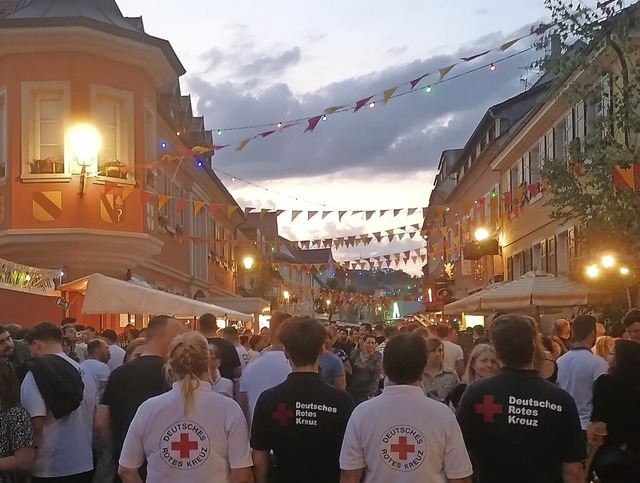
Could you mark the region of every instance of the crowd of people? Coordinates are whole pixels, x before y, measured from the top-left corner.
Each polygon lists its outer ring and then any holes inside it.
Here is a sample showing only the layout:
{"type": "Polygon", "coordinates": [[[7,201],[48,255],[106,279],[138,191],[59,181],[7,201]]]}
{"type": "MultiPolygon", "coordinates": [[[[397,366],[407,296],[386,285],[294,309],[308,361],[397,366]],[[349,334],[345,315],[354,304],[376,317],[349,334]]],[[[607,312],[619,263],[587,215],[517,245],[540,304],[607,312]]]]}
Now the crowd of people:
{"type": "Polygon", "coordinates": [[[551,335],[543,337],[535,319],[524,315],[496,314],[488,332],[479,326],[461,335],[446,325],[400,327],[364,324],[352,329],[274,311],[269,326],[256,333],[231,327],[219,329],[212,313],[200,316],[196,332],[169,315],[156,315],[142,331],[128,325],[122,334],[82,326],[67,318],[60,325],[45,321],[25,332],[15,325],[0,326],[0,483],[180,482],[281,483],[414,483],[582,483],[596,480],[605,483],[640,483],[640,424],[634,414],[640,404],[640,310],[631,310],[624,316],[625,336],[617,340],[605,334],[604,327],[590,314],[556,321],[551,335]]]}

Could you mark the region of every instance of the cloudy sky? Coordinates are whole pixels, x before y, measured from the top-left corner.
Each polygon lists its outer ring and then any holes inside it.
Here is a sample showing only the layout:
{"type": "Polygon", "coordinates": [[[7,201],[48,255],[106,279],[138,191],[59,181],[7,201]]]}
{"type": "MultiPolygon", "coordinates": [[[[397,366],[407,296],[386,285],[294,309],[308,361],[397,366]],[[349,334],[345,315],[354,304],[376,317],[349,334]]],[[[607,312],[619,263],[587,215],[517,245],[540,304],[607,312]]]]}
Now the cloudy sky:
{"type": "MultiPolygon", "coordinates": [[[[407,90],[407,81],[493,47],[529,32],[531,26],[548,17],[542,0],[394,0],[334,0],[312,1],[291,0],[214,2],[199,0],[128,0],[118,2],[125,16],[143,16],[147,33],[169,40],[188,72],[182,79],[183,94],[191,94],[196,111],[205,116],[207,128],[222,131],[215,144],[233,144],[269,129],[233,129],[319,115],[328,106],[350,104],[400,84],[399,93],[407,90]]],[[[240,153],[231,148],[220,150],[214,158],[214,167],[239,179],[218,174],[242,207],[314,210],[330,209],[362,210],[422,207],[427,204],[441,150],[462,147],[487,108],[523,91],[522,77],[528,64],[540,54],[529,52],[498,63],[496,71],[486,69],[435,86],[429,95],[422,90],[358,112],[332,115],[312,133],[304,133],[306,122],[268,137],[251,141],[240,153]],[[240,181],[244,179],[267,189],[256,188],[240,181]]],[[[394,218],[389,214],[365,222],[362,216],[328,217],[323,222],[300,217],[293,223],[285,213],[279,217],[281,235],[297,240],[369,233],[422,222],[420,209],[414,216],[394,218]]],[[[423,244],[416,238],[386,245],[375,244],[336,254],[338,259],[366,257],[418,248],[423,244]]],[[[448,78],[531,47],[533,39],[527,38],[508,50],[453,69],[448,78]]],[[[432,76],[417,86],[422,87],[438,79],[432,76]]],[[[412,273],[419,273],[419,267],[406,267],[412,273]]]]}

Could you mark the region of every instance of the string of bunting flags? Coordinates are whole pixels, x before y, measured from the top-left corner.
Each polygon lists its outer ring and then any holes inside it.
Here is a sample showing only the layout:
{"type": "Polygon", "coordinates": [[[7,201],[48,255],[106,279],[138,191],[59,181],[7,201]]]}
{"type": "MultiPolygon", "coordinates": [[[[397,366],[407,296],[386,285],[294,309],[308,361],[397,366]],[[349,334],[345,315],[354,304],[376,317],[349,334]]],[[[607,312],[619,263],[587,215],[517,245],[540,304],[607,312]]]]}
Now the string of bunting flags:
{"type": "MultiPolygon", "coordinates": [[[[490,49],[460,58],[459,61],[422,74],[415,78],[386,89],[381,93],[365,97],[351,103],[330,106],[325,109],[322,114],[303,118],[277,121],[270,123],[232,127],[217,127],[213,130],[220,136],[223,132],[271,127],[281,129],[305,122],[308,123],[305,132],[314,130],[326,115],[353,110],[354,113],[366,106],[376,99],[381,99],[384,104],[396,97],[396,93],[400,87],[407,85],[412,91],[425,79],[431,76],[438,75],[438,82],[443,82],[449,73],[458,66],[481,58],[493,52],[505,52],[523,39],[544,34],[552,26],[548,24],[541,24],[531,29],[531,33],[504,42],[500,45],[490,49]]],[[[260,137],[266,137],[276,132],[276,129],[259,134],[260,137]]],[[[230,145],[215,147],[221,149],[230,145]]]]}

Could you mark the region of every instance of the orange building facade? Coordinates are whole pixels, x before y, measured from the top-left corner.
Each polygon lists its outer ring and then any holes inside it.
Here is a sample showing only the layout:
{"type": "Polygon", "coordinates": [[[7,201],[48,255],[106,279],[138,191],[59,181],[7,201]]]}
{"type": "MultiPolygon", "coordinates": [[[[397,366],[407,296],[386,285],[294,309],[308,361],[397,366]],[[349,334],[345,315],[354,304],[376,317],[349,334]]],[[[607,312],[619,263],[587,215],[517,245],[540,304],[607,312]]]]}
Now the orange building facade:
{"type": "MultiPolygon", "coordinates": [[[[234,239],[244,218],[241,210],[215,210],[212,206],[238,206],[211,168],[211,152],[198,159],[184,155],[185,149],[197,145],[212,145],[211,134],[204,129],[204,119],[193,116],[189,97],[181,95],[178,80],[185,71],[169,43],[145,34],[140,19],[124,19],[114,1],[107,9],[91,11],[94,2],[88,0],[80,13],[56,5],[46,13],[38,0],[0,19],[0,258],[39,268],[64,270],[64,283],[96,272],[120,279],[134,279],[159,289],[190,297],[228,296],[237,293],[233,244],[191,240],[191,236],[203,239],[234,239]],[[80,158],[69,134],[79,124],[92,126],[102,139],[98,151],[87,161],[80,158]],[[179,159],[149,166],[166,154],[179,159]]],[[[97,317],[81,316],[82,295],[76,295],[66,312],[48,298],[35,296],[33,315],[11,310],[14,293],[0,289],[0,321],[31,325],[50,312],[51,319],[68,315],[76,316],[79,322],[96,323],[97,317]]],[[[102,327],[117,326],[122,317],[100,317],[102,327]]]]}

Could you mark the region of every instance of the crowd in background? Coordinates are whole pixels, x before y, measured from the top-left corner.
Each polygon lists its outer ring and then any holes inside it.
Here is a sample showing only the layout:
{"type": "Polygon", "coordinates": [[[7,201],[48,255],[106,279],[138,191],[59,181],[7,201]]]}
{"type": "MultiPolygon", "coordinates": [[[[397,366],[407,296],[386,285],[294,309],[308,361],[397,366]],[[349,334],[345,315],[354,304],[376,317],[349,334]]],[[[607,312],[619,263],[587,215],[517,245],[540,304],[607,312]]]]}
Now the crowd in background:
{"type": "Polygon", "coordinates": [[[584,482],[596,477],[603,483],[640,482],[640,424],[634,414],[640,404],[640,310],[633,309],[624,317],[625,334],[618,339],[606,335],[604,326],[591,315],[578,315],[572,322],[558,318],[550,335],[543,336],[534,317],[497,313],[489,331],[480,325],[459,333],[447,325],[362,325],[349,328],[274,311],[270,326],[255,332],[230,326],[220,330],[212,313],[200,316],[196,332],[169,316],[155,316],[143,330],[128,325],[120,335],[108,328],[100,333],[67,317],[58,325],[46,321],[25,332],[15,324],[0,326],[0,483],[45,482],[179,481],[188,469],[190,481],[271,482],[373,482],[394,481],[563,482],[584,482]]]}

